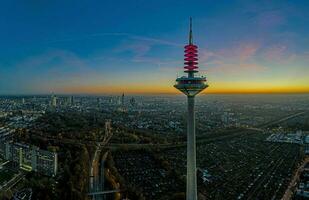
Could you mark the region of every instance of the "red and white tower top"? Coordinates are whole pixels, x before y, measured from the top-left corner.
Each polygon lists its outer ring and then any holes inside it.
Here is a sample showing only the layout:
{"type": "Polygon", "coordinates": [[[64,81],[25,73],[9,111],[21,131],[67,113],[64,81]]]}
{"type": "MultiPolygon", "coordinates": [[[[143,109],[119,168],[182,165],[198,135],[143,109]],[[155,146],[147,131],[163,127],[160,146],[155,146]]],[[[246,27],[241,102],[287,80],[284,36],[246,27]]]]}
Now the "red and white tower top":
{"type": "Polygon", "coordinates": [[[198,47],[197,46],[193,44],[192,26],[192,18],[190,18],[190,23],[189,40],[189,44],[184,47],[185,49],[185,60],[185,64],[184,68],[187,70],[185,72],[190,74],[192,73],[196,73],[198,68],[197,63],[198,65],[198,49],[197,51],[198,47]]]}
{"type": "Polygon", "coordinates": [[[194,96],[209,86],[207,85],[206,81],[206,77],[202,76],[195,76],[194,74],[198,72],[198,46],[193,44],[192,23],[192,18],[190,18],[190,23],[189,40],[189,44],[184,47],[185,51],[184,57],[184,67],[185,71],[183,71],[189,75],[176,78],[176,84],[173,86],[188,96],[194,96]]]}

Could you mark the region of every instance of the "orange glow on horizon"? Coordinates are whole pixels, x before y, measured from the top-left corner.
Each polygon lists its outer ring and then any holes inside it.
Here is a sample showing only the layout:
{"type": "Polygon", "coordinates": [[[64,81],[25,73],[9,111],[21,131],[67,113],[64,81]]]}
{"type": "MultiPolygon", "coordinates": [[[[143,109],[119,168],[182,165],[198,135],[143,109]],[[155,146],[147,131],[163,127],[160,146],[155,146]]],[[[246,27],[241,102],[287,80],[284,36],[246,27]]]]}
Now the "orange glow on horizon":
{"type": "MultiPolygon", "coordinates": [[[[290,94],[305,93],[309,93],[309,86],[291,86],[287,87],[275,85],[271,85],[263,84],[264,85],[257,84],[259,85],[240,83],[222,84],[218,83],[212,85],[201,93],[210,94],[276,94],[285,93],[290,94]]],[[[128,85],[124,86],[88,86],[70,87],[60,88],[56,91],[62,93],[85,94],[118,94],[123,92],[129,94],[180,94],[180,92],[171,85],[170,87],[161,86],[161,85],[154,86],[144,85],[128,85]]]]}

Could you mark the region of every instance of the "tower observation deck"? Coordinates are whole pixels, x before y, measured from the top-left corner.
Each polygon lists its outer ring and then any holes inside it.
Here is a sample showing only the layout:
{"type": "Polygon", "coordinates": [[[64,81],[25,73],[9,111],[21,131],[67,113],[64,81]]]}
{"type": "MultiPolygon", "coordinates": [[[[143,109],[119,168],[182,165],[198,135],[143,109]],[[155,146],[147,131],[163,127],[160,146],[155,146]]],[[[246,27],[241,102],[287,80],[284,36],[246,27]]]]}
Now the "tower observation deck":
{"type": "Polygon", "coordinates": [[[187,128],[187,176],[186,199],[189,200],[197,200],[197,189],[196,158],[195,125],[195,112],[194,108],[195,100],[195,96],[209,86],[206,82],[206,77],[202,76],[194,76],[198,71],[198,47],[193,44],[192,25],[192,19],[190,18],[189,44],[184,47],[185,56],[184,61],[184,65],[185,73],[187,73],[187,76],[177,77],[174,87],[179,90],[187,96],[188,105],[187,128]]]}

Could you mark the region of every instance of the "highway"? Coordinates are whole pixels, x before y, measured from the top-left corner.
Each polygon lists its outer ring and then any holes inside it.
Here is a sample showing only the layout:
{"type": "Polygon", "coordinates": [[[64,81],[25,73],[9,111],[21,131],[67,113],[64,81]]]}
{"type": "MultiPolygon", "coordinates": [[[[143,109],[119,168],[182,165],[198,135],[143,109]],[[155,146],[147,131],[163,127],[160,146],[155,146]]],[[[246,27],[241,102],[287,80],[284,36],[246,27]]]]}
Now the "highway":
{"type": "MultiPolygon", "coordinates": [[[[90,192],[89,195],[93,197],[91,198],[94,200],[103,200],[103,195],[101,195],[106,193],[102,193],[104,189],[102,184],[103,184],[101,180],[104,180],[104,177],[99,177],[103,175],[99,171],[104,171],[104,166],[100,165],[101,158],[102,154],[102,150],[104,146],[108,143],[112,136],[113,135],[111,131],[108,131],[110,132],[104,134],[104,136],[102,140],[102,142],[97,142],[96,147],[96,149],[91,162],[90,169],[90,175],[89,188],[90,192]]],[[[106,151],[102,159],[106,159],[107,155],[106,151]]]]}
{"type": "Polygon", "coordinates": [[[105,194],[109,194],[118,192],[122,192],[121,191],[120,189],[116,189],[114,190],[110,190],[98,192],[95,192],[89,193],[89,196],[93,196],[105,194]]]}

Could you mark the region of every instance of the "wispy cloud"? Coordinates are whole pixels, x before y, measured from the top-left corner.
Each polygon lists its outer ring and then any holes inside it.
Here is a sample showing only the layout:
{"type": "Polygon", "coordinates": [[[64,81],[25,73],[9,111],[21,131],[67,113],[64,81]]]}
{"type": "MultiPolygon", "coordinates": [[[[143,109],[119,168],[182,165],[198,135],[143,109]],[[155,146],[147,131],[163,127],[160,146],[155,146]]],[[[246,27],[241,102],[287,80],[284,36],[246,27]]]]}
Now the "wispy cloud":
{"type": "Polygon", "coordinates": [[[112,36],[119,37],[123,37],[125,42],[121,44],[114,47],[113,52],[117,54],[122,53],[132,53],[130,61],[132,62],[145,63],[151,63],[158,66],[167,61],[161,58],[156,58],[152,56],[146,56],[154,47],[158,46],[175,47],[180,47],[184,45],[171,41],[153,37],[150,37],[120,32],[107,32],[105,33],[94,33],[78,37],[69,37],[61,39],[51,40],[44,43],[49,44],[56,43],[71,42],[83,40],[90,40],[95,39],[99,37],[108,37],[112,36]]]}
{"type": "Polygon", "coordinates": [[[258,43],[250,42],[241,42],[233,46],[227,48],[221,49],[214,54],[215,55],[218,57],[225,58],[227,58],[235,60],[240,60],[238,61],[243,62],[247,61],[256,55],[258,48],[259,50],[259,45],[258,43]]]}
{"type": "Polygon", "coordinates": [[[204,70],[200,72],[215,74],[222,74],[222,72],[225,76],[228,75],[240,75],[238,76],[246,75],[246,76],[251,73],[251,74],[255,74],[261,72],[263,72],[267,70],[267,67],[256,63],[232,63],[224,62],[219,65],[215,67],[211,67],[207,70],[204,70]]]}
{"type": "Polygon", "coordinates": [[[69,51],[63,50],[50,50],[37,55],[32,56],[27,58],[16,64],[16,69],[22,73],[25,71],[43,72],[60,76],[65,76],[69,75],[70,76],[75,75],[81,73],[85,73],[85,71],[89,71],[91,69],[87,65],[86,61],[80,58],[75,54],[69,51]]]}
{"type": "Polygon", "coordinates": [[[256,21],[259,26],[265,28],[270,28],[275,27],[281,25],[285,23],[285,19],[284,15],[282,11],[278,9],[270,9],[272,10],[267,10],[260,12],[259,13],[257,16],[256,21]]]}
{"type": "Polygon", "coordinates": [[[220,49],[216,51],[202,50],[200,53],[200,65],[206,66],[207,70],[202,70],[202,72],[221,74],[241,74],[251,72],[261,72],[266,71],[267,67],[259,64],[256,62],[255,57],[260,47],[259,43],[253,42],[249,43],[239,43],[235,45],[228,48],[220,49]]]}
{"type": "Polygon", "coordinates": [[[143,36],[129,33],[119,32],[108,32],[104,33],[93,33],[81,36],[75,37],[77,36],[71,36],[69,37],[52,40],[50,40],[43,43],[49,44],[54,43],[70,42],[74,41],[87,40],[95,39],[99,37],[115,36],[118,37],[125,37],[131,40],[142,41],[146,41],[154,45],[159,45],[178,46],[178,47],[183,45],[181,44],[158,38],[152,37],[143,36]]]}
{"type": "Polygon", "coordinates": [[[6,73],[6,77],[9,79],[16,80],[20,86],[32,88],[36,92],[40,92],[44,91],[46,92],[55,90],[54,88],[71,85],[78,85],[94,83],[98,80],[102,82],[106,81],[106,76],[102,75],[102,71],[100,71],[92,65],[90,64],[89,60],[81,58],[72,52],[64,50],[50,50],[40,54],[34,55],[18,62],[14,67],[14,74],[10,73],[6,73]]]}
{"type": "Polygon", "coordinates": [[[175,43],[176,42],[171,42],[167,40],[165,40],[154,38],[141,36],[133,35],[128,35],[133,39],[140,40],[150,42],[150,44],[157,45],[165,45],[179,47],[183,46],[183,44],[175,43]]]}
{"type": "Polygon", "coordinates": [[[183,45],[165,40],[155,38],[140,36],[128,34],[128,38],[126,41],[114,48],[114,52],[117,53],[132,53],[130,61],[132,62],[143,63],[150,63],[156,66],[161,66],[162,64],[170,61],[168,58],[164,57],[156,57],[152,55],[151,54],[151,50],[152,52],[155,47],[175,47],[179,48],[183,45]]]}
{"type": "Polygon", "coordinates": [[[282,60],[282,59],[287,52],[286,53],[287,49],[287,46],[283,45],[279,45],[281,44],[277,45],[273,45],[267,48],[264,52],[265,58],[269,60],[278,61],[282,60]]]}
{"type": "Polygon", "coordinates": [[[99,37],[114,36],[129,36],[129,34],[127,33],[120,33],[116,32],[114,33],[110,32],[112,33],[94,33],[85,35],[77,36],[66,36],[68,37],[61,38],[50,40],[41,43],[46,44],[62,43],[69,42],[73,42],[85,40],[91,40],[95,39],[99,37]]]}

